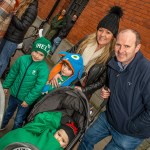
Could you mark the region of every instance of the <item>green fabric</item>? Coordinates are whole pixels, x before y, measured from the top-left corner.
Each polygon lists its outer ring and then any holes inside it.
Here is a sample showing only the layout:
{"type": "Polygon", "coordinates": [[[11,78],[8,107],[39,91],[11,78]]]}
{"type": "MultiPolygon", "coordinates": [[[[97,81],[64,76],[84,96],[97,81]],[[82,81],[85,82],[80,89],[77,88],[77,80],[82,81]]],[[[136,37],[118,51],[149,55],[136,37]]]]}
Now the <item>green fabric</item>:
{"type": "Polygon", "coordinates": [[[66,17],[65,16],[62,18],[58,20],[58,19],[60,15],[59,14],[54,17],[53,18],[51,22],[51,29],[55,30],[53,29],[59,29],[63,28],[66,24],[66,17]]]}
{"type": "Polygon", "coordinates": [[[36,116],[33,122],[29,123],[25,126],[23,128],[19,128],[15,130],[11,131],[4,136],[0,139],[0,150],[3,150],[5,147],[14,142],[25,142],[31,144],[35,146],[41,150],[63,150],[63,148],[61,148],[59,142],[55,139],[53,135],[59,127],[60,125],[61,116],[62,116],[61,112],[44,112],[37,115],[36,116]]]}
{"type": "Polygon", "coordinates": [[[62,19],[57,20],[59,19],[58,18],[60,14],[59,14],[54,17],[53,18],[51,22],[49,31],[46,33],[46,37],[51,40],[55,34],[56,35],[59,31],[59,30],[63,28],[66,24],[66,19],[67,19],[65,15],[62,19]]]}
{"type": "Polygon", "coordinates": [[[38,38],[33,44],[32,47],[32,51],[39,51],[43,53],[45,57],[47,56],[52,48],[51,42],[47,39],[43,37],[38,38]]]}
{"type": "Polygon", "coordinates": [[[9,89],[10,87],[10,94],[15,97],[22,101],[26,101],[27,104],[31,105],[41,94],[42,89],[48,80],[49,70],[47,63],[43,60],[38,62],[34,62],[32,59],[31,55],[25,55],[20,57],[19,57],[11,68],[11,69],[6,79],[3,84],[3,88],[9,89]]]}

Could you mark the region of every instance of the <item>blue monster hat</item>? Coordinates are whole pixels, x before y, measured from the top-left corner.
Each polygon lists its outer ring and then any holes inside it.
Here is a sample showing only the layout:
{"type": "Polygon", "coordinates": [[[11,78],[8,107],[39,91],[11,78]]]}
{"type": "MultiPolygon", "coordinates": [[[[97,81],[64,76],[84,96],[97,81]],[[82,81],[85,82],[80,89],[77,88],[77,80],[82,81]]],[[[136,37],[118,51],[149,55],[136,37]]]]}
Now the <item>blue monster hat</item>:
{"type": "Polygon", "coordinates": [[[76,54],[70,53],[63,51],[62,51],[58,54],[62,57],[59,62],[55,65],[51,71],[49,76],[49,80],[51,80],[55,75],[61,71],[62,63],[62,62],[66,62],[70,67],[73,71],[73,75],[70,77],[63,83],[62,84],[61,86],[68,86],[74,81],[77,79],[80,79],[82,76],[83,70],[84,72],[83,60],[82,56],[80,54],[76,54]]]}

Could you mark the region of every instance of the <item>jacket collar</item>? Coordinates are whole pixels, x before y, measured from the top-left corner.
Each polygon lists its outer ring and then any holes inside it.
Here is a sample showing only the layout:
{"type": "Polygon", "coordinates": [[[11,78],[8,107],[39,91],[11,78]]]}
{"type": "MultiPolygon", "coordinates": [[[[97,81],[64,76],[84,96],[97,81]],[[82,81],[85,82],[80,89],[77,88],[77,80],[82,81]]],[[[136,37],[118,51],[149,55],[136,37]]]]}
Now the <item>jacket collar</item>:
{"type": "MultiPolygon", "coordinates": [[[[143,57],[143,54],[139,51],[138,51],[134,58],[128,65],[124,71],[126,71],[131,70],[134,66],[135,68],[136,64],[140,62],[143,57]]],[[[118,66],[118,62],[116,58],[117,57],[114,57],[109,61],[108,66],[119,72],[120,72],[120,67],[118,66]]]]}

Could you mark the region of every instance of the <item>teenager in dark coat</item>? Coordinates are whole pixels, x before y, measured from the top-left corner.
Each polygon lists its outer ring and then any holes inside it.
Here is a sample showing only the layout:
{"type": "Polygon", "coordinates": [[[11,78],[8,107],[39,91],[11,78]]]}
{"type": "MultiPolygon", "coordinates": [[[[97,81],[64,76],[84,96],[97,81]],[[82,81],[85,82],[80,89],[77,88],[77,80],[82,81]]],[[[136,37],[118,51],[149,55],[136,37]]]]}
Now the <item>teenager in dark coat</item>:
{"type": "Polygon", "coordinates": [[[38,10],[38,1],[36,0],[26,0],[21,3],[19,8],[15,15],[13,17],[6,33],[0,45],[0,77],[1,77],[7,66],[11,57],[14,53],[16,49],[18,44],[22,42],[25,35],[27,31],[32,24],[36,18],[38,10]]]}

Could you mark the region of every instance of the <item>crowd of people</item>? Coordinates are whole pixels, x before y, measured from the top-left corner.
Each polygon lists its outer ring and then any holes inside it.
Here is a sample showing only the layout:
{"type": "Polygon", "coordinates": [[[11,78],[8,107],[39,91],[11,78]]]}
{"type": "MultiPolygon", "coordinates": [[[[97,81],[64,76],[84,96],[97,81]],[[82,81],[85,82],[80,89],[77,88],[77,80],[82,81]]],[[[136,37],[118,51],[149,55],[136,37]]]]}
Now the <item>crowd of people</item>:
{"type": "MultiPolygon", "coordinates": [[[[150,137],[150,79],[150,61],[146,59],[140,51],[141,45],[141,38],[139,33],[133,29],[124,29],[118,32],[120,20],[124,16],[123,9],[119,6],[112,6],[108,12],[100,21],[95,32],[83,38],[69,50],[60,52],[60,61],[49,71],[48,65],[44,59],[48,54],[53,54],[63,38],[65,38],[78,18],[75,13],[72,17],[68,16],[65,8],[57,15],[52,18],[49,29],[45,37],[42,36],[35,40],[32,46],[32,50],[30,55],[24,55],[18,58],[12,66],[7,76],[2,85],[5,94],[10,90],[9,102],[3,118],[2,125],[0,131],[5,130],[9,121],[17,108],[17,111],[12,130],[0,139],[0,149],[3,149],[13,142],[27,142],[36,146],[40,149],[48,149],[52,147],[54,149],[64,149],[71,142],[78,132],[78,128],[75,122],[68,122],[65,124],[61,124],[62,113],[58,112],[48,112],[40,113],[35,117],[33,121],[23,126],[23,123],[32,107],[46,95],[57,88],[65,86],[69,86],[82,92],[89,99],[96,90],[101,89],[100,95],[104,100],[107,99],[106,110],[99,115],[98,117],[86,131],[79,145],[78,150],[90,150],[94,149],[94,145],[106,137],[111,135],[111,141],[105,146],[105,150],[115,150],[129,149],[134,150],[146,138],[150,137]],[[81,83],[80,78],[84,78],[81,83]],[[45,144],[48,148],[44,148],[45,144]],[[33,139],[31,143],[31,138],[33,139]]],[[[21,43],[28,29],[36,18],[38,2],[37,0],[30,0],[22,1],[16,0],[10,11],[10,22],[7,30],[5,34],[1,39],[0,48],[0,78],[7,66],[19,43],[21,43]]]]}

